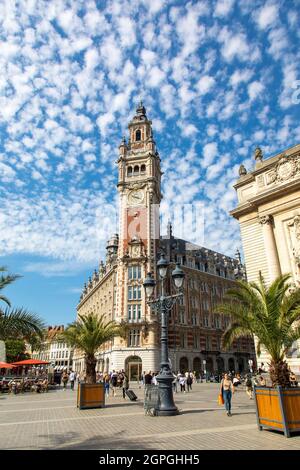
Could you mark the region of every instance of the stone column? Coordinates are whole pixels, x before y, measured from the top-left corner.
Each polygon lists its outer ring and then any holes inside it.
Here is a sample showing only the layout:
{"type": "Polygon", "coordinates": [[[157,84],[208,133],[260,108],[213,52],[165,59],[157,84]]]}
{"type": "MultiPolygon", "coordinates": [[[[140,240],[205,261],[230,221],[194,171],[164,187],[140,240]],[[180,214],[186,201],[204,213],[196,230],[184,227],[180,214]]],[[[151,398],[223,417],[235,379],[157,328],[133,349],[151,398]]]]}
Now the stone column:
{"type": "Polygon", "coordinates": [[[274,233],[273,228],[274,223],[273,218],[270,214],[265,216],[261,216],[259,220],[263,227],[263,231],[265,251],[267,260],[269,275],[269,279],[270,283],[274,281],[281,273],[280,265],[278,255],[274,233]]]}

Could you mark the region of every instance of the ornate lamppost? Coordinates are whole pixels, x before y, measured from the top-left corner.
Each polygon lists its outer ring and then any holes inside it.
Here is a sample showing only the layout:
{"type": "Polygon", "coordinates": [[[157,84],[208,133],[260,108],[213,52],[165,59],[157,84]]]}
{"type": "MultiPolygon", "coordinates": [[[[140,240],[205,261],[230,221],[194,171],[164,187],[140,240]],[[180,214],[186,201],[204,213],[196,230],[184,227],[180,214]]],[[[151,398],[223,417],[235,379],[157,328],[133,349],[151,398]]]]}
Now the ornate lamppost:
{"type": "MultiPolygon", "coordinates": [[[[146,296],[148,300],[147,303],[161,315],[161,358],[160,373],[156,378],[158,383],[159,395],[159,400],[156,411],[156,415],[167,416],[171,416],[179,413],[178,409],[174,403],[172,383],[174,379],[173,373],[170,368],[170,364],[168,354],[168,315],[172,308],[179,299],[183,297],[183,293],[179,293],[167,296],[165,294],[164,282],[166,278],[169,264],[162,254],[160,259],[157,264],[158,275],[161,281],[161,290],[160,295],[157,299],[152,299],[156,283],[151,273],[148,273],[146,278],[143,284],[145,289],[146,296]]],[[[176,289],[179,291],[182,287],[185,274],[177,262],[176,268],[172,272],[172,276],[176,289]]]]}

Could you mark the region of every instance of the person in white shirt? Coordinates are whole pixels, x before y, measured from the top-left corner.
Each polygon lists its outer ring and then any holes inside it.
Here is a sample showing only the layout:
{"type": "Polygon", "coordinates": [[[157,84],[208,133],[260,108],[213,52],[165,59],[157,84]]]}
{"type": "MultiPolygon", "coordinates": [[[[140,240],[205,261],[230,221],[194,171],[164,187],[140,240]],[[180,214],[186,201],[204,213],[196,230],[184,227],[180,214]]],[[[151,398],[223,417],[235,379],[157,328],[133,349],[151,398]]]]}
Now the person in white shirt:
{"type": "Polygon", "coordinates": [[[186,376],[182,373],[179,378],[179,381],[181,392],[184,391],[182,392],[186,393],[185,387],[186,381],[187,380],[186,376]]]}
{"type": "Polygon", "coordinates": [[[71,371],[69,377],[71,388],[71,390],[74,390],[74,385],[76,378],[76,373],[73,371],[71,371]]]}
{"type": "Polygon", "coordinates": [[[157,385],[157,381],[155,373],[152,378],[152,383],[153,385],[157,385]]]}

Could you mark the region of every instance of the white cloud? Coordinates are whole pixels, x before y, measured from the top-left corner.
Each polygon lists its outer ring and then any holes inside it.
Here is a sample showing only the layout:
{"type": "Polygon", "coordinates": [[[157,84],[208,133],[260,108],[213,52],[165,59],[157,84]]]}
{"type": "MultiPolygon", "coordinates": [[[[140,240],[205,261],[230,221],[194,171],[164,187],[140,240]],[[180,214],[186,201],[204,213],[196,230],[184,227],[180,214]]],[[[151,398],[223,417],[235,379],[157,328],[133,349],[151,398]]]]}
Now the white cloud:
{"type": "Polygon", "coordinates": [[[222,48],[222,54],[226,61],[231,62],[236,56],[242,61],[247,61],[249,57],[250,51],[249,44],[245,35],[243,34],[239,34],[233,35],[225,34],[224,39],[224,44],[222,48]]]}
{"type": "Polygon", "coordinates": [[[217,157],[218,153],[218,146],[216,142],[212,142],[207,144],[206,144],[203,149],[203,157],[201,161],[201,165],[205,168],[207,168],[214,160],[217,157]]]}
{"type": "Polygon", "coordinates": [[[220,18],[227,16],[231,11],[234,5],[235,1],[236,0],[218,0],[215,6],[214,12],[214,16],[218,17],[222,17],[220,18]]]}
{"type": "Polygon", "coordinates": [[[271,26],[274,26],[276,22],[278,15],[278,5],[274,4],[268,4],[264,6],[258,11],[260,12],[254,12],[254,18],[257,24],[260,29],[266,29],[271,26]]]}
{"type": "Polygon", "coordinates": [[[249,69],[238,69],[237,71],[236,69],[230,78],[230,84],[235,87],[236,85],[237,87],[240,83],[247,82],[250,80],[253,75],[253,70],[249,69]]]}
{"type": "Polygon", "coordinates": [[[254,81],[248,85],[248,94],[251,102],[252,101],[253,101],[259,97],[261,97],[262,92],[264,91],[264,87],[263,84],[258,81],[254,81]]]}
{"type": "Polygon", "coordinates": [[[204,95],[211,91],[215,84],[215,79],[211,76],[206,75],[202,77],[201,77],[197,84],[196,83],[196,87],[198,90],[200,95],[204,95]]]}

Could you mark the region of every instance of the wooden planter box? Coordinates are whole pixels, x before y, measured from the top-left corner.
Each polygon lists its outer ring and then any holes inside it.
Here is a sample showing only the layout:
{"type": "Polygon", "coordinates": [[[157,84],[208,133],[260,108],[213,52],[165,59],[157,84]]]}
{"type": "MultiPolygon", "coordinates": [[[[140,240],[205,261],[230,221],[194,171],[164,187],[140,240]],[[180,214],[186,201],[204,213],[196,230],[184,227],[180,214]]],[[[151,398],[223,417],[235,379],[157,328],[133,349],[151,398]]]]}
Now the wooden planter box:
{"type": "Polygon", "coordinates": [[[78,385],[77,400],[77,407],[81,409],[100,408],[105,407],[105,396],[104,385],[101,383],[93,384],[81,383],[78,385]]]}
{"type": "Polygon", "coordinates": [[[292,432],[300,431],[300,387],[290,388],[283,388],[279,386],[277,388],[259,387],[254,387],[254,391],[256,408],[257,422],[259,430],[266,428],[284,432],[285,436],[289,437],[292,432]]]}

